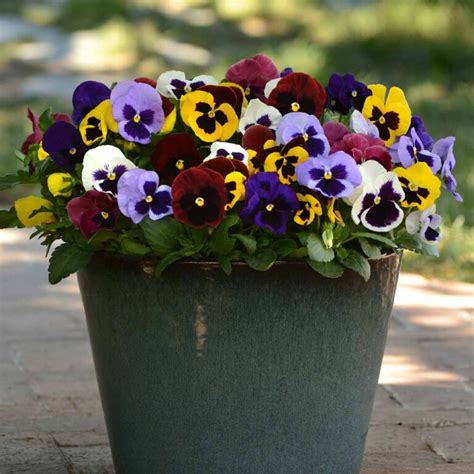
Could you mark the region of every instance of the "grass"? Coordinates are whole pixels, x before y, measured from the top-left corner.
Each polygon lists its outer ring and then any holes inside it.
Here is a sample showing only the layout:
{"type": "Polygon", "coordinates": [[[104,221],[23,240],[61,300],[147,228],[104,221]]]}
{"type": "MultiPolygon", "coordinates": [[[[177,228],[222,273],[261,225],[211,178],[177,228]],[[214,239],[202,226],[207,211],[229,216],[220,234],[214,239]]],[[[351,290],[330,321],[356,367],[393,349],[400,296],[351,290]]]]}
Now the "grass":
{"type": "MultiPolygon", "coordinates": [[[[114,41],[128,44],[133,61],[123,73],[130,76],[143,75],[157,76],[162,70],[172,68],[186,70],[189,74],[210,73],[222,78],[227,66],[238,59],[260,52],[267,52],[282,67],[290,65],[296,69],[308,71],[324,84],[332,72],[352,72],[367,82],[379,81],[389,85],[398,85],[404,89],[414,112],[422,116],[434,138],[456,135],[457,176],[464,203],[460,206],[449,196],[444,196],[437,205],[446,218],[440,259],[407,255],[403,268],[429,275],[437,274],[449,278],[474,281],[473,232],[474,176],[471,155],[474,149],[474,135],[471,130],[474,119],[474,2],[467,0],[413,0],[347,1],[339,0],[282,2],[278,0],[179,0],[139,0],[69,0],[54,8],[48,7],[49,3],[5,0],[0,9],[39,23],[47,23],[72,34],[79,30],[94,30],[94,38],[105,51],[114,51],[114,41]]],[[[28,130],[28,124],[24,117],[27,104],[19,98],[0,101],[0,125],[4,139],[0,143],[0,173],[8,172],[17,166],[12,150],[20,144],[28,130]]],[[[16,44],[0,45],[0,74],[13,75],[18,65],[15,59],[16,44]]],[[[38,112],[50,104],[67,112],[70,105],[53,98],[39,98],[28,103],[38,112]]],[[[18,71],[19,80],[38,71],[23,65],[18,71]]],[[[96,70],[82,72],[91,77],[96,77],[96,70]]]]}

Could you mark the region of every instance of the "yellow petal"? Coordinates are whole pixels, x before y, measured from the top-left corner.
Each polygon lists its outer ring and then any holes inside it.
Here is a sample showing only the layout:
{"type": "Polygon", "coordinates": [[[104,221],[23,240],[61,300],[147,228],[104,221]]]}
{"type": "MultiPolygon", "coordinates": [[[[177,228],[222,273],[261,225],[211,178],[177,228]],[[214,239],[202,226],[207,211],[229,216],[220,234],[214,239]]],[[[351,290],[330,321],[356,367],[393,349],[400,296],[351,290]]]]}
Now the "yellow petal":
{"type": "Polygon", "coordinates": [[[119,132],[117,122],[113,119],[111,103],[109,99],[102,102],[93,109],[84,117],[79,126],[79,130],[83,139],[84,143],[90,146],[102,144],[106,140],[108,131],[109,130],[115,133],[119,132]]]}
{"type": "Polygon", "coordinates": [[[239,118],[231,105],[227,103],[223,103],[215,110],[223,112],[227,118],[227,123],[222,124],[222,128],[221,135],[219,140],[226,141],[232,137],[237,130],[239,125],[239,118]]]}
{"type": "Polygon", "coordinates": [[[235,171],[226,175],[225,180],[226,185],[229,183],[235,183],[235,189],[231,191],[227,191],[232,195],[232,199],[226,204],[225,209],[227,211],[233,208],[238,201],[242,201],[245,197],[245,188],[246,176],[239,172],[235,171]]]}
{"type": "Polygon", "coordinates": [[[167,133],[171,132],[174,128],[176,122],[177,116],[177,109],[174,105],[172,112],[165,118],[162,128],[161,127],[160,133],[167,133]]]}
{"type": "Polygon", "coordinates": [[[48,176],[47,185],[49,190],[53,196],[63,196],[67,197],[71,196],[72,192],[72,188],[71,184],[72,180],[72,176],[68,173],[58,172],[59,173],[54,173],[48,176]]]}
{"type": "Polygon", "coordinates": [[[21,223],[27,228],[55,222],[56,219],[53,213],[45,211],[39,212],[32,216],[30,215],[35,211],[43,207],[51,210],[53,206],[51,202],[40,197],[34,196],[28,196],[14,201],[14,205],[17,216],[21,223]]]}
{"type": "Polygon", "coordinates": [[[385,97],[387,88],[385,85],[379,84],[370,84],[372,85],[368,85],[368,87],[372,92],[372,97],[377,97],[383,104],[385,101],[385,97]]]}
{"type": "Polygon", "coordinates": [[[383,114],[385,111],[385,105],[383,101],[379,97],[375,96],[370,96],[366,98],[362,111],[363,116],[367,119],[371,118],[373,114],[373,109],[374,107],[378,108],[383,114]]]}
{"type": "Polygon", "coordinates": [[[186,125],[189,125],[189,118],[192,114],[196,113],[196,104],[202,102],[208,104],[214,110],[215,104],[214,97],[210,93],[203,91],[196,90],[183,95],[180,100],[180,111],[181,117],[183,121],[186,125]]]}
{"type": "Polygon", "coordinates": [[[39,161],[43,161],[45,159],[49,156],[47,152],[44,149],[42,145],[42,142],[40,142],[40,145],[37,151],[37,156],[39,161]]]}

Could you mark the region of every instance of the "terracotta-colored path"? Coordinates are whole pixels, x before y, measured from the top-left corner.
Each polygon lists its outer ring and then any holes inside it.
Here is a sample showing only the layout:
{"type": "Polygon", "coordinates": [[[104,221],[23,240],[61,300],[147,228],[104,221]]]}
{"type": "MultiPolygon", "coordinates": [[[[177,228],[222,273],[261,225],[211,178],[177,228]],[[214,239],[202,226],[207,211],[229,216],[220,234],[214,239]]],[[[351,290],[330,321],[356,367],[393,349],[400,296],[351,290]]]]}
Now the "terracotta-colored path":
{"type": "MultiPolygon", "coordinates": [[[[27,241],[28,233],[16,230],[0,231],[0,473],[100,473],[113,471],[82,309],[75,278],[70,278],[54,288],[48,285],[42,247],[27,241]]],[[[384,363],[368,438],[363,472],[367,474],[384,473],[474,473],[474,351],[472,318],[474,285],[427,280],[415,275],[403,274],[400,280],[384,363]]]]}

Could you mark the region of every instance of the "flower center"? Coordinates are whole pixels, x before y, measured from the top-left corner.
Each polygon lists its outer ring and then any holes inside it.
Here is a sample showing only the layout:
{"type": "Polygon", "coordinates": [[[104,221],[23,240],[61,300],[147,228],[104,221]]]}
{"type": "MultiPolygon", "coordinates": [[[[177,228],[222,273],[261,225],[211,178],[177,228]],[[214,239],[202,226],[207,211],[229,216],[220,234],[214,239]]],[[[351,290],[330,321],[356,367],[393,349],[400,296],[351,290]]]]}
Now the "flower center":
{"type": "Polygon", "coordinates": [[[230,154],[229,154],[225,157],[228,159],[233,159],[233,156],[230,154]]]}
{"type": "Polygon", "coordinates": [[[139,114],[135,114],[134,118],[133,116],[133,120],[135,123],[139,123],[141,119],[140,115],[139,114]]]}
{"type": "Polygon", "coordinates": [[[109,213],[105,211],[102,211],[101,214],[102,218],[105,220],[109,218],[109,213]]]}
{"type": "Polygon", "coordinates": [[[190,85],[188,84],[186,84],[184,88],[184,90],[187,94],[188,93],[192,90],[190,85]]]}
{"type": "Polygon", "coordinates": [[[306,133],[304,133],[303,136],[303,138],[305,142],[308,141],[309,137],[310,136],[306,133]]]}
{"type": "Polygon", "coordinates": [[[147,203],[151,203],[153,201],[153,197],[151,195],[147,195],[149,196],[146,196],[145,200],[147,203]]]}
{"type": "Polygon", "coordinates": [[[215,113],[212,109],[209,113],[208,111],[208,117],[213,118],[215,117],[215,113]]]}
{"type": "Polygon", "coordinates": [[[335,100],[331,100],[330,104],[331,102],[331,106],[335,106],[336,105],[336,101],[335,100]]]}
{"type": "Polygon", "coordinates": [[[357,97],[357,91],[355,90],[353,90],[351,94],[353,98],[357,97]]]}
{"type": "Polygon", "coordinates": [[[381,201],[381,198],[378,196],[377,195],[374,199],[374,203],[375,205],[379,205],[381,201]]]}
{"type": "Polygon", "coordinates": [[[274,204],[270,203],[268,204],[267,205],[265,209],[267,210],[265,211],[271,212],[274,208],[274,204]]]}
{"type": "Polygon", "coordinates": [[[250,86],[249,88],[248,85],[245,89],[245,95],[246,95],[248,96],[251,92],[250,86]]]}
{"type": "Polygon", "coordinates": [[[328,170],[324,174],[324,179],[327,180],[333,179],[332,178],[332,172],[328,170]]]}
{"type": "Polygon", "coordinates": [[[184,168],[184,160],[180,159],[176,161],[176,168],[179,170],[183,170],[184,168]]]}
{"type": "Polygon", "coordinates": [[[199,207],[203,207],[205,204],[205,202],[204,198],[200,197],[197,197],[195,200],[195,204],[199,207]]]}
{"type": "Polygon", "coordinates": [[[293,112],[297,112],[300,108],[300,106],[298,102],[293,102],[291,105],[291,109],[293,112]]]}
{"type": "Polygon", "coordinates": [[[414,192],[418,191],[418,187],[415,183],[411,183],[411,181],[408,185],[409,190],[413,192],[414,192]]]}
{"type": "Polygon", "coordinates": [[[70,147],[69,154],[71,155],[75,155],[77,153],[77,149],[73,147],[71,149],[70,147]]]}
{"type": "Polygon", "coordinates": [[[385,124],[386,121],[384,116],[381,116],[379,119],[379,123],[381,124],[385,124]]]}
{"type": "Polygon", "coordinates": [[[113,172],[109,172],[107,175],[107,177],[110,181],[114,181],[116,178],[116,174],[113,172]]]}
{"type": "Polygon", "coordinates": [[[414,146],[413,149],[413,155],[416,156],[417,156],[418,151],[416,146],[414,146]]]}

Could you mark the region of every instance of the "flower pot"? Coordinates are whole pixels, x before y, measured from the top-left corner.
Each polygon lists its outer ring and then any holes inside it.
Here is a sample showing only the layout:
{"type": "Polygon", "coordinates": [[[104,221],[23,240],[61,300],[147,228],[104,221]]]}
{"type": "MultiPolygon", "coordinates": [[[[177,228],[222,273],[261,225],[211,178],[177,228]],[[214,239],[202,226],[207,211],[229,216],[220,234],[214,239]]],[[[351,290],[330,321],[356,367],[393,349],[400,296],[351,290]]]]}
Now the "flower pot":
{"type": "Polygon", "coordinates": [[[132,260],[98,256],[78,274],[85,309],[100,390],[115,467],[118,473],[345,473],[355,473],[359,471],[384,349],[399,269],[400,256],[392,255],[372,262],[372,276],[367,284],[355,273],[347,271],[342,278],[334,280],[321,277],[303,263],[281,262],[266,272],[257,272],[242,264],[235,264],[231,276],[226,276],[216,264],[183,262],[169,267],[159,280],[151,276],[152,267],[132,260]]]}

